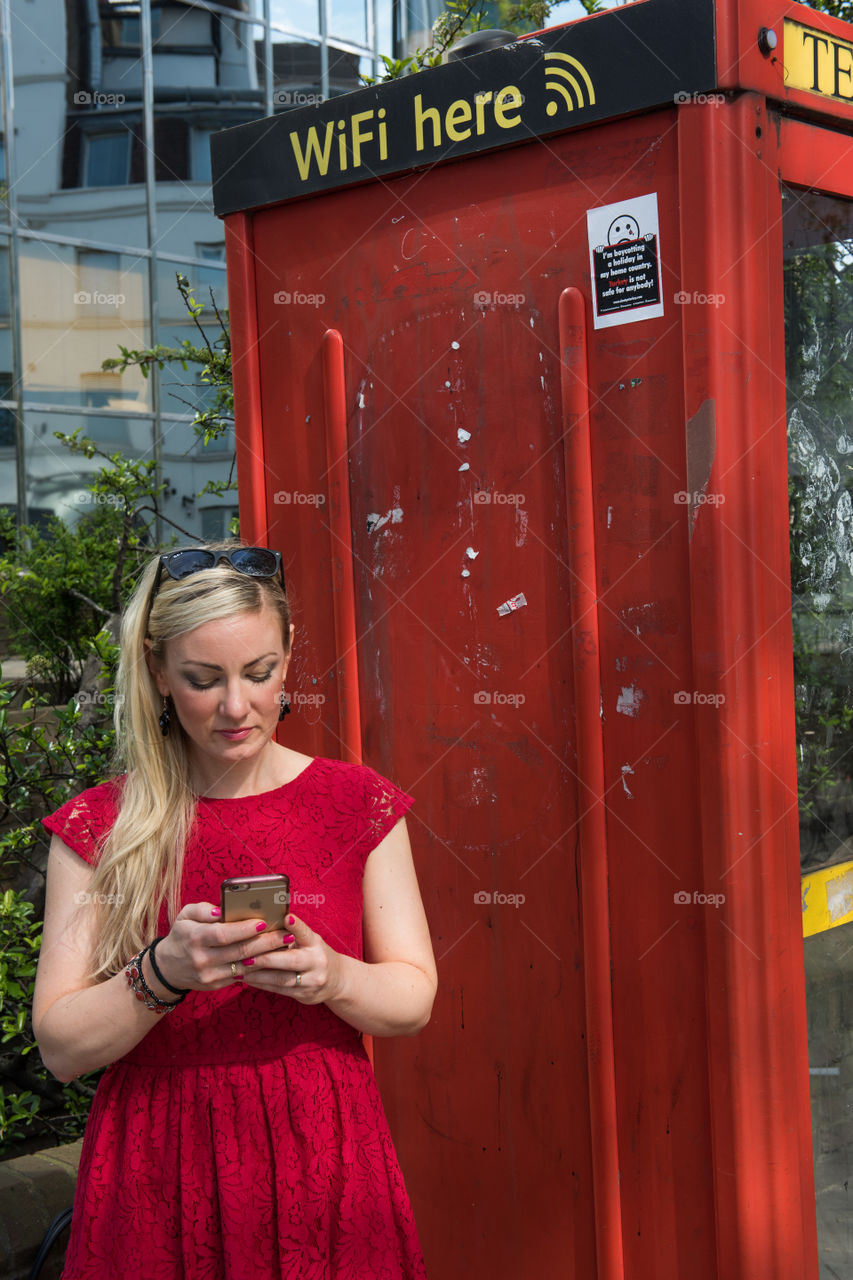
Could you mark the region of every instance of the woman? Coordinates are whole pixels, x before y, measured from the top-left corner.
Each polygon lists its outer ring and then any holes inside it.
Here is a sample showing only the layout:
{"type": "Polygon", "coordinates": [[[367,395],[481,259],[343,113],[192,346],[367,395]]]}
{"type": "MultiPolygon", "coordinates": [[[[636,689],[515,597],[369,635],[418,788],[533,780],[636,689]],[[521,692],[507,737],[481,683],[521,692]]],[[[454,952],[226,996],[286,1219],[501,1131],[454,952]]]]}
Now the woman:
{"type": "Polygon", "coordinates": [[[107,1065],[88,1117],[63,1280],[408,1280],[426,1275],[413,1216],[361,1035],[414,1035],[428,1022],[436,989],[436,970],[403,816],[413,799],[369,768],[305,755],[276,744],[272,733],[288,708],[284,691],[293,635],[279,552],[220,543],[157,556],[146,569],[123,618],[116,704],[120,756],[127,773],[83,792],[44,821],[51,833],[44,929],[32,1020],[45,1065],[62,1082],[107,1065]],[[220,919],[220,883],[227,878],[277,872],[290,876],[293,910],[278,928],[257,919],[227,924],[220,919]]]}

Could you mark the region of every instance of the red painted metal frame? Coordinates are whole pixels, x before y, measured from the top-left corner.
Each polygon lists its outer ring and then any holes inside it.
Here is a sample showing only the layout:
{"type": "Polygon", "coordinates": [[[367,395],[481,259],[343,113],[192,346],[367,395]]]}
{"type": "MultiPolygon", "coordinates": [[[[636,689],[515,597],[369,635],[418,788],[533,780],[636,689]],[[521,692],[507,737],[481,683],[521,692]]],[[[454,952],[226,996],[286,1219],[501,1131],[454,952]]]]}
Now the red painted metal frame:
{"type": "MultiPolygon", "coordinates": [[[[688,479],[707,445],[713,460],[704,485],[726,501],[696,506],[690,537],[689,613],[695,689],[725,696],[723,708],[693,707],[704,889],[726,894],[726,913],[702,919],[709,1097],[690,1119],[712,1131],[717,1272],[728,1280],[817,1280],[817,1261],[800,898],[789,553],[780,180],[853,196],[850,138],[838,132],[769,114],[763,96],[747,93],[722,105],[687,104],[677,110],[681,288],[687,294],[724,295],[722,304],[680,308],[688,479]]],[[[617,1143],[629,1143],[629,1123],[619,1110],[612,1015],[610,908],[624,908],[625,881],[608,884],[596,599],[595,491],[592,486],[585,312],[580,292],[570,287],[559,298],[560,344],[574,633],[573,661],[580,791],[581,904],[598,1277],[621,1280],[632,1241],[622,1220],[617,1143]]],[[[337,682],[341,752],[359,761],[361,724],[358,677],[343,342],[339,331],[327,328],[314,370],[322,374],[325,423],[325,449],[337,682]]],[[[261,417],[261,372],[251,215],[236,214],[226,221],[243,534],[261,542],[286,513],[272,510],[261,417]]],[[[753,70],[752,24],[771,25],[784,13],[849,37],[850,28],[802,6],[743,0],[739,23],[733,5],[720,3],[720,44],[739,64],[731,77],[771,78],[767,63],[753,70]]],[[[592,363],[612,358],[611,334],[590,341],[592,363]]],[[[824,106],[810,95],[787,92],[788,100],[817,113],[824,106]]],[[[648,1044],[647,1053],[659,1065],[667,1048],[648,1044]]],[[[682,1192],[704,1199],[709,1190],[700,1186],[682,1192]]],[[[668,1174],[656,1172],[669,1197],[668,1174]]]]}
{"type": "Polygon", "coordinates": [[[326,425],[327,476],[329,499],[329,525],[333,574],[332,592],[335,626],[335,651],[338,667],[340,738],[343,758],[358,764],[362,763],[361,738],[361,715],[359,701],[356,612],[352,571],[353,557],[352,520],[350,506],[343,339],[337,330],[328,329],[322,341],[322,359],[326,425]]]}
{"type": "Polygon", "coordinates": [[[586,303],[580,289],[566,288],[559,298],[559,332],[564,430],[563,443],[569,538],[569,561],[572,567],[573,663],[579,792],[578,834],[580,850],[582,920],[586,1009],[586,1038],[592,1147],[598,1280],[622,1280],[624,1273],[620,1192],[614,1046],[604,762],[600,700],[601,683],[595,536],[596,523],[590,433],[586,303]]]}
{"type": "Polygon", "coordinates": [[[263,426],[261,410],[261,377],[260,346],[257,321],[255,269],[251,214],[239,213],[225,220],[225,232],[231,339],[235,419],[240,428],[236,433],[237,470],[240,496],[241,532],[246,539],[259,545],[266,544],[268,528],[263,426]]]}
{"type": "MultiPolygon", "coordinates": [[[[352,521],[350,507],[343,336],[336,330],[329,328],[323,336],[321,352],[323,377],[331,565],[333,574],[332,597],[334,616],[336,670],[338,691],[341,758],[357,764],[362,763],[361,736],[361,716],[358,675],[356,608],[352,569],[353,561],[352,521]]],[[[363,1042],[371,1064],[375,1065],[373,1036],[364,1034],[363,1042]]]]}
{"type": "Polygon", "coordinates": [[[781,117],[778,121],[782,175],[784,181],[793,185],[813,188],[853,199],[853,140],[846,135],[825,129],[818,129],[806,123],[781,117]]]}
{"type": "Polygon", "coordinates": [[[853,105],[789,87],[785,83],[783,53],[783,25],[786,18],[849,42],[853,39],[853,25],[802,4],[777,0],[717,0],[716,17],[717,61],[717,88],[748,88],[807,113],[853,122],[853,105]],[[777,49],[766,57],[758,48],[757,35],[762,27],[773,29],[778,39],[777,49]]]}
{"type": "Polygon", "coordinates": [[[724,497],[724,504],[700,508],[691,543],[691,605],[696,688],[725,695],[725,707],[696,714],[703,859],[707,890],[726,893],[726,921],[711,922],[705,932],[710,1090],[719,1274],[733,1280],[815,1280],[818,1276],[801,920],[789,550],[781,215],[777,135],[761,97],[746,95],[720,109],[689,105],[679,111],[683,291],[726,295],[722,306],[684,308],[685,410],[687,424],[708,401],[717,408],[708,489],[724,497]]]}

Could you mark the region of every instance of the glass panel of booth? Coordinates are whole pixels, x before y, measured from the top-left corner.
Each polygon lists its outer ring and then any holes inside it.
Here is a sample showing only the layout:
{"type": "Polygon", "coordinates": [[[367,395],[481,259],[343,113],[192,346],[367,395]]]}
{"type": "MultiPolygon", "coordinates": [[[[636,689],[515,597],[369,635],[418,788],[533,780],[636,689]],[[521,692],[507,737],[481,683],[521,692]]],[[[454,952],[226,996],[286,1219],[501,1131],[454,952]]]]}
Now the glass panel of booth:
{"type": "Polygon", "coordinates": [[[139,415],[111,414],[96,411],[69,413],[34,405],[24,407],[24,436],[27,459],[27,479],[26,502],[29,522],[42,526],[53,516],[72,526],[83,516],[96,510],[98,503],[108,501],[111,495],[93,495],[89,488],[95,473],[104,463],[97,455],[91,459],[70,452],[55,437],[55,431],[69,434],[79,427],[84,435],[93,440],[105,454],[120,452],[127,458],[150,458],[153,450],[154,431],[152,418],[139,415]]]}
{"type": "Polygon", "coordinates": [[[785,340],[789,468],[790,536],[796,730],[803,917],[818,1237],[822,1280],[851,1274],[853,1243],[848,1187],[853,1171],[853,200],[788,186],[783,193],[785,340]]]}
{"type": "Polygon", "coordinates": [[[119,345],[139,349],[151,343],[148,309],[147,263],[136,255],[46,241],[22,239],[19,250],[23,384],[23,402],[136,413],[150,410],[150,384],[135,367],[122,374],[102,371],[102,361],[118,354],[119,345]]]}

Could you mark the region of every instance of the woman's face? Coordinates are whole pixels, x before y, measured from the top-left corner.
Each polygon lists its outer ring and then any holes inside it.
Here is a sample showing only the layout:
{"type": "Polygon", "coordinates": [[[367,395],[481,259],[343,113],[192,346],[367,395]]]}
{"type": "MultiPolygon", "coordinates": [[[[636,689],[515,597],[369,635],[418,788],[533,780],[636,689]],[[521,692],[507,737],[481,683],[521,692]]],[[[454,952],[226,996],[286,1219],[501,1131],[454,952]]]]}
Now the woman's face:
{"type": "Polygon", "coordinates": [[[214,781],[234,766],[251,763],[269,743],[279,718],[280,695],[289,659],[285,654],[279,617],[270,608],[208,622],[167,642],[164,662],[151,666],[160,694],[171,697],[178,719],[191,743],[190,759],[207,782],[214,781]]]}

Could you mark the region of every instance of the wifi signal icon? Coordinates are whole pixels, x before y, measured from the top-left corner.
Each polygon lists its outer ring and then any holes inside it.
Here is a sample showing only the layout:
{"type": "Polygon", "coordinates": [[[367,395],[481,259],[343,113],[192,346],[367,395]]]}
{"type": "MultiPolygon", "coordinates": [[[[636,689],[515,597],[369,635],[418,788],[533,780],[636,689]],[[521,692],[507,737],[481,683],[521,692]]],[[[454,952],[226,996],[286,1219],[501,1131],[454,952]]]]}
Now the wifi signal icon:
{"type": "MultiPolygon", "coordinates": [[[[577,107],[582,108],[586,105],[594,105],[596,101],[593,83],[586,69],[580,61],[566,54],[560,53],[546,53],[544,56],[546,64],[545,73],[545,83],[546,91],[555,92],[562,96],[569,111],[575,110],[575,102],[565,82],[569,85],[574,92],[577,107]],[[573,68],[580,75],[586,90],[586,103],[584,91],[578,78],[569,67],[573,68]]],[[[553,117],[559,111],[559,101],[553,100],[547,104],[546,111],[547,115],[553,117]]]]}

